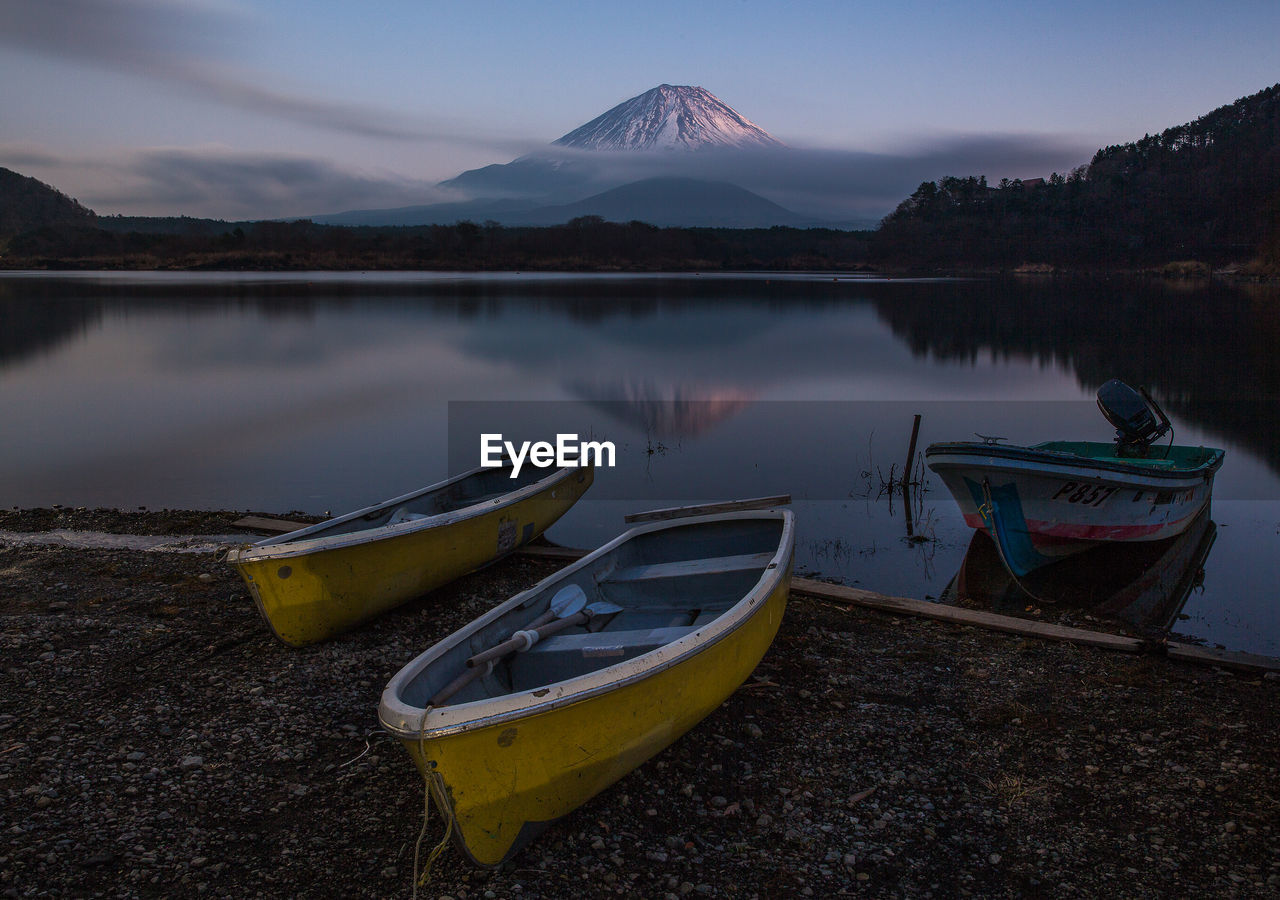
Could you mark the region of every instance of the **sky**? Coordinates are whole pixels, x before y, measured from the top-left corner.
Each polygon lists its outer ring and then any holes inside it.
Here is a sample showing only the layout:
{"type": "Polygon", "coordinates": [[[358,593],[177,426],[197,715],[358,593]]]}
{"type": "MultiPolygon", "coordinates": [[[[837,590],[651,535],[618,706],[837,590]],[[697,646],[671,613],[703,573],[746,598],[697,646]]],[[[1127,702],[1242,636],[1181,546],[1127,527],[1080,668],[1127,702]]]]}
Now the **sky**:
{"type": "Polygon", "coordinates": [[[1164,130],[1280,81],[1280,2],[1039,2],[914,2],[702,0],[632,2],[373,0],[0,0],[0,165],[47,182],[102,214],[188,215],[240,218],[297,216],[459,199],[437,184],[467,169],[508,161],[539,148],[623,101],[663,83],[700,85],[793,148],[815,155],[852,195],[880,205],[917,182],[950,174],[1029,178],[1086,164],[1096,148],[1164,130]]]}

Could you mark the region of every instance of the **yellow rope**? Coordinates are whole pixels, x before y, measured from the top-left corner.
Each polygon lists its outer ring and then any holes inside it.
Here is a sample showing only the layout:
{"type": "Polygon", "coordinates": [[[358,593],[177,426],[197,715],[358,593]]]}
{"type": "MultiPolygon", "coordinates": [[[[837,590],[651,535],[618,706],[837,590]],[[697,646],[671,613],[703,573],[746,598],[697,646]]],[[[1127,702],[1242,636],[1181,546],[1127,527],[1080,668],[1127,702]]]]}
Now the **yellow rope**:
{"type": "Polygon", "coordinates": [[[442,776],[427,759],[425,748],[425,736],[427,717],[432,707],[426,706],[421,719],[418,739],[420,756],[424,767],[424,803],[423,820],[419,835],[415,843],[413,888],[412,897],[416,900],[419,887],[428,883],[432,866],[447,846],[453,832],[454,818],[442,776]],[[431,805],[431,799],[433,792],[446,824],[445,832],[441,840],[428,855],[420,872],[419,863],[422,845],[428,831],[431,805]]]}

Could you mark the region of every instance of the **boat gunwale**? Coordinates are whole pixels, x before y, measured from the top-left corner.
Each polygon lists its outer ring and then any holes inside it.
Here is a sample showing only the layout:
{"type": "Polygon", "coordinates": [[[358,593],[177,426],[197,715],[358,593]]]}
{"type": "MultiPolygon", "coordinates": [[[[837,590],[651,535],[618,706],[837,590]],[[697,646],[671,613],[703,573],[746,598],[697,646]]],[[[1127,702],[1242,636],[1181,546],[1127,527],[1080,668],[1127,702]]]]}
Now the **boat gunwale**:
{"type": "Polygon", "coordinates": [[[1172,482],[1186,482],[1197,483],[1211,479],[1223,463],[1225,452],[1216,448],[1203,448],[1211,457],[1201,465],[1188,468],[1166,468],[1147,466],[1139,462],[1129,463],[1121,460],[1084,457],[1066,452],[1013,445],[1000,445],[972,442],[940,442],[928,446],[924,451],[928,466],[936,472],[939,466],[946,468],[997,468],[1003,470],[1017,470],[1036,475],[1055,475],[1053,469],[1081,471],[1087,477],[1107,479],[1109,475],[1123,475],[1127,482],[1136,483],[1135,479],[1150,479],[1157,483],[1172,482]],[[1044,467],[1039,469],[1020,468],[1013,464],[1018,462],[1036,463],[1044,467]]]}
{"type": "Polygon", "coordinates": [[[495,468],[480,466],[440,482],[282,535],[269,537],[245,547],[232,549],[228,554],[228,561],[237,564],[298,557],[320,552],[345,549],[383,540],[408,536],[423,531],[454,524],[460,521],[510,506],[543,492],[588,466],[568,466],[559,468],[545,477],[500,497],[481,500],[468,506],[420,519],[414,519],[351,532],[300,540],[303,536],[414,500],[495,468]]]}
{"type": "Polygon", "coordinates": [[[732,512],[649,523],[628,530],[580,560],[556,572],[465,625],[406,664],[388,681],[379,705],[379,722],[385,730],[401,740],[431,740],[516,721],[600,696],[645,679],[680,664],[727,638],[762,610],[766,601],[790,573],[794,546],[794,514],[786,508],[732,512]],[[684,525],[751,519],[782,519],[782,530],[778,545],[755,585],[716,619],[642,655],[579,676],[517,692],[438,708],[417,707],[400,699],[401,690],[428,667],[473,634],[517,608],[548,585],[579,572],[638,535],[684,525]],[[610,675],[628,668],[634,670],[621,679],[610,675]],[[436,726],[424,727],[429,717],[442,719],[436,726]],[[490,713],[478,716],[484,706],[498,707],[490,713]]]}

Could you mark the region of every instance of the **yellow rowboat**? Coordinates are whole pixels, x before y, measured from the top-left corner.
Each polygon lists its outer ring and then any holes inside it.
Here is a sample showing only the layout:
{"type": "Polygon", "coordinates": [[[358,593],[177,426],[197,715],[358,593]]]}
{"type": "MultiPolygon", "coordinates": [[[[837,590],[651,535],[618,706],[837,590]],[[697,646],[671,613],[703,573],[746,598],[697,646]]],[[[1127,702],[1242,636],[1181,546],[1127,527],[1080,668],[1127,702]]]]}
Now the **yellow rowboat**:
{"type": "Polygon", "coordinates": [[[326,640],[392,608],[454,580],[531,541],[562,516],[593,483],[594,469],[569,467],[551,472],[526,465],[515,479],[510,466],[476,469],[441,483],[321,523],[229,552],[228,561],[239,571],[265,620],[278,638],[295,647],[326,640]]]}
{"type": "Polygon", "coordinates": [[[378,711],[382,726],[405,745],[437,801],[446,805],[456,846],[476,865],[495,866],[510,858],[550,823],[567,814],[666,747],[718,707],[750,674],[775,638],[787,602],[794,544],[794,518],[788,510],[732,512],[645,525],[632,529],[585,558],[505,602],[420,655],[390,679],[378,711]]]}

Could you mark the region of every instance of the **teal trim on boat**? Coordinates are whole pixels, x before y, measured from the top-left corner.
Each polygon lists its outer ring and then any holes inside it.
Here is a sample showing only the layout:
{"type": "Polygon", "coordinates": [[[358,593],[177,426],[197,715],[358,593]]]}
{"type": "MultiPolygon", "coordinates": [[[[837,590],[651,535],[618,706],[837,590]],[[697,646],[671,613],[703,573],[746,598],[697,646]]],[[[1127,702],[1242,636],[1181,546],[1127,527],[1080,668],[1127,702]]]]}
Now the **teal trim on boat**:
{"type": "Polygon", "coordinates": [[[1215,471],[1221,466],[1224,456],[1224,450],[1213,448],[1176,445],[1165,447],[1151,447],[1146,457],[1116,456],[1117,445],[1113,442],[1051,441],[1031,446],[1030,450],[1065,454],[1098,463],[1109,469],[1114,465],[1126,468],[1136,467],[1144,471],[1168,471],[1183,474],[1198,471],[1215,471]]]}
{"type": "Polygon", "coordinates": [[[1120,473],[1158,479],[1184,479],[1189,475],[1207,475],[1216,472],[1223,462],[1224,451],[1220,449],[1177,445],[1165,448],[1151,448],[1148,457],[1117,456],[1115,443],[1076,441],[1051,441],[1026,447],[975,442],[942,442],[931,445],[926,449],[926,458],[940,455],[981,457],[993,460],[1023,461],[1045,464],[1067,465],[1104,473],[1120,473]]]}
{"type": "Polygon", "coordinates": [[[1044,555],[1036,549],[1031,539],[1031,532],[1024,515],[1016,484],[1012,483],[994,487],[985,481],[978,483],[969,478],[964,478],[988,532],[995,542],[1000,556],[1006,567],[1016,576],[1025,575],[1055,561],[1054,557],[1044,555]]]}

